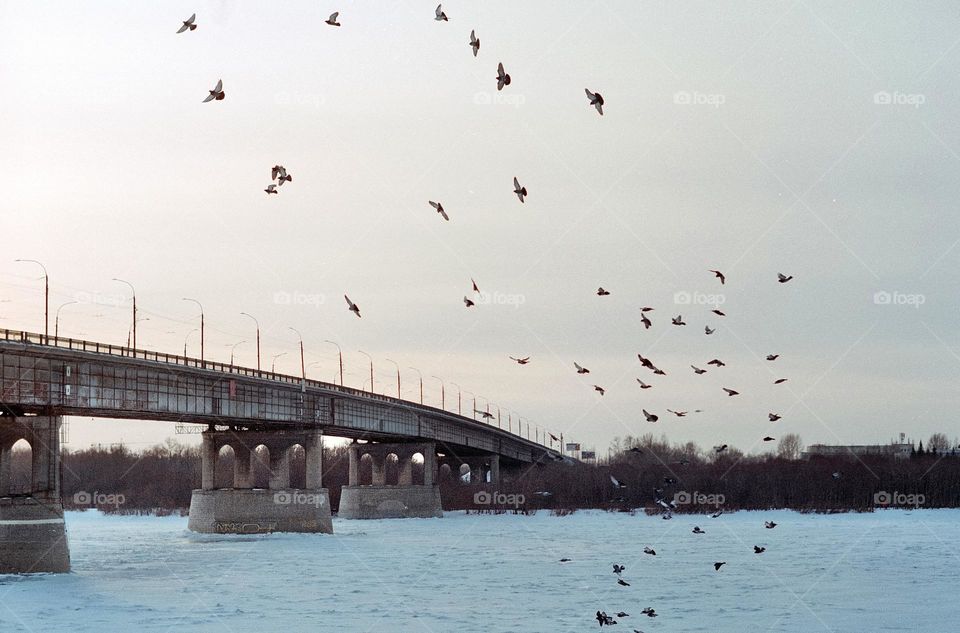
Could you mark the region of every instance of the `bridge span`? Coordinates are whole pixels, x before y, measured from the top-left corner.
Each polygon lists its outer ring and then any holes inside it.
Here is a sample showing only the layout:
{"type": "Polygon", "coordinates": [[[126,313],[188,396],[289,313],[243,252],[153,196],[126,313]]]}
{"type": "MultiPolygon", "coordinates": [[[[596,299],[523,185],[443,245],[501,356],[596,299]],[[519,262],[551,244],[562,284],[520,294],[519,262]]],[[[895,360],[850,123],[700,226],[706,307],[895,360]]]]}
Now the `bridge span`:
{"type": "Polygon", "coordinates": [[[190,529],[203,532],[332,531],[328,491],[322,487],[322,437],[328,435],[351,439],[349,485],[342,489],[340,515],[351,519],[442,515],[436,468],[441,461],[457,468],[467,463],[473,479],[494,484],[534,464],[562,459],[562,438],[535,429],[534,436],[511,420],[506,428],[422,404],[334,384],[223,363],[101,343],[0,329],[0,571],[62,571],[69,568],[59,482],[59,426],[63,415],[206,424],[202,445],[203,475],[201,489],[194,491],[190,512],[190,529]],[[11,496],[9,470],[12,446],[23,438],[33,447],[33,483],[30,496],[11,496]],[[219,450],[230,445],[236,457],[233,488],[215,489],[213,476],[219,450]],[[269,452],[270,484],[267,490],[252,488],[251,463],[259,446],[269,452]],[[290,490],[289,455],[295,446],[303,447],[306,457],[306,489],[290,490]],[[384,462],[392,454],[399,458],[400,480],[395,486],[384,485],[384,462]],[[373,461],[373,483],[367,487],[359,485],[359,459],[367,454],[373,461]],[[415,452],[424,457],[424,484],[414,485],[408,473],[415,452]],[[63,547],[50,547],[62,538],[63,547]]]}

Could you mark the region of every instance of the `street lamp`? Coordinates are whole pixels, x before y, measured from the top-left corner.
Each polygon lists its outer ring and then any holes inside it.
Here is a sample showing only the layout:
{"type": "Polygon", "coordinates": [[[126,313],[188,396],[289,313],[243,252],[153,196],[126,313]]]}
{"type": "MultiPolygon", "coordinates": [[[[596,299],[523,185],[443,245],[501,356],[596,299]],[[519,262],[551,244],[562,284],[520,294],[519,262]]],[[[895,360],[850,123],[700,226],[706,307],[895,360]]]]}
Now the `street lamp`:
{"type": "Polygon", "coordinates": [[[473,393],[469,391],[464,391],[464,393],[466,393],[472,396],[472,417],[475,421],[476,419],[476,412],[477,414],[476,405],[476,395],[473,393]]]}
{"type": "MultiPolygon", "coordinates": [[[[495,404],[497,403],[492,403],[493,405],[497,410],[498,429],[499,428],[501,428],[500,410],[499,405],[495,404]]],[[[488,410],[489,412],[489,407],[490,405],[488,403],[488,410]]]]}
{"type": "Polygon", "coordinates": [[[78,303],[78,301],[70,301],[62,304],[58,307],[56,311],[55,322],[55,339],[58,338],[58,330],[60,310],[65,306],[78,303]]]}
{"type": "Polygon", "coordinates": [[[423,405],[423,378],[420,370],[414,367],[410,366],[409,369],[412,369],[417,372],[419,377],[420,393],[420,404],[423,405]]]}
{"type": "Polygon", "coordinates": [[[293,327],[289,327],[289,329],[295,332],[298,336],[300,340],[300,352],[301,360],[302,376],[305,383],[306,378],[304,358],[304,353],[303,338],[301,333],[293,327]]]}
{"type": "Polygon", "coordinates": [[[201,303],[195,299],[189,298],[184,298],[181,300],[192,302],[197,304],[200,310],[201,322],[200,332],[201,342],[201,356],[200,354],[201,365],[204,361],[205,337],[205,320],[203,308],[201,303]]]}
{"type": "Polygon", "coordinates": [[[370,378],[370,392],[373,393],[374,391],[374,371],[373,360],[371,355],[359,349],[359,353],[366,355],[369,360],[370,378]]]}
{"type": "Polygon", "coordinates": [[[343,360],[342,351],[339,345],[335,342],[331,340],[325,340],[324,342],[332,344],[336,346],[338,350],[339,364],[340,387],[344,386],[343,385],[343,360]]]}
{"type": "Polygon", "coordinates": [[[188,332],[184,340],[184,343],[183,354],[186,359],[187,356],[187,344],[190,337],[194,332],[198,332],[199,330],[198,328],[194,328],[188,332]]]}
{"type": "Polygon", "coordinates": [[[287,354],[287,352],[282,352],[273,356],[272,360],[271,369],[271,373],[275,373],[275,363],[276,359],[287,354]]]}
{"type": "Polygon", "coordinates": [[[237,346],[238,346],[246,342],[245,340],[233,344],[229,347],[231,347],[230,360],[230,366],[232,367],[234,364],[234,352],[237,346]]]}
{"type": "Polygon", "coordinates": [[[34,263],[40,266],[43,270],[45,285],[45,321],[44,338],[46,343],[49,336],[49,280],[46,268],[41,262],[31,259],[16,259],[15,262],[21,262],[34,263]]]}
{"type": "Polygon", "coordinates": [[[451,382],[451,384],[457,387],[458,391],[458,415],[462,415],[461,402],[461,398],[462,394],[461,391],[461,387],[457,383],[451,382]]]}
{"type": "Polygon", "coordinates": [[[136,333],[137,313],[135,287],[130,282],[117,278],[113,278],[113,281],[123,283],[129,286],[132,292],[132,302],[133,306],[132,309],[133,313],[132,320],[132,348],[136,350],[136,333]]]}
{"type": "Polygon", "coordinates": [[[398,363],[390,359],[384,359],[392,363],[396,366],[397,376],[397,398],[401,400],[401,380],[400,369],[398,363]]]}
{"type": "Polygon", "coordinates": [[[245,312],[239,313],[250,318],[255,322],[256,328],[257,359],[257,367],[258,373],[261,369],[261,361],[260,338],[260,328],[259,323],[257,319],[251,315],[245,312]]]}
{"type": "Polygon", "coordinates": [[[445,388],[444,381],[437,376],[433,375],[431,376],[436,379],[440,382],[441,386],[441,407],[445,412],[445,388]]]}

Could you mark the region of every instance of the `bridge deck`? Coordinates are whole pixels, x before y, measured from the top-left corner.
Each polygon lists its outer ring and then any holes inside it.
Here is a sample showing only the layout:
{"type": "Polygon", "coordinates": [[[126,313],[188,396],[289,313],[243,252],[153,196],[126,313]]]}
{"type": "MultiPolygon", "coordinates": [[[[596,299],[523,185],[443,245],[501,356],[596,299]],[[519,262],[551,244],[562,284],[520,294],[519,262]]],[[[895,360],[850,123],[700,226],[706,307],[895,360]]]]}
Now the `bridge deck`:
{"type": "Polygon", "coordinates": [[[559,455],[553,448],[506,430],[430,406],[332,384],[238,366],[75,339],[46,337],[40,334],[0,329],[0,406],[16,412],[184,422],[262,429],[289,427],[320,427],[326,435],[383,441],[432,440],[456,454],[496,453],[509,459],[528,462],[559,455]]]}

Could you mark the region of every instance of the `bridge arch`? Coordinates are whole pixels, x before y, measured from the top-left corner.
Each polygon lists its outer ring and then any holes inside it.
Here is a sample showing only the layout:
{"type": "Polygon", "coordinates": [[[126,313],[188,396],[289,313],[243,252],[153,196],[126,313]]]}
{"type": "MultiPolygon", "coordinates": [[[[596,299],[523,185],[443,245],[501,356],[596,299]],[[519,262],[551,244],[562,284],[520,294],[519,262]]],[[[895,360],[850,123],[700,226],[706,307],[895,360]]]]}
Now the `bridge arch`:
{"type": "Polygon", "coordinates": [[[230,488],[234,487],[234,465],[236,457],[236,453],[232,445],[226,444],[219,449],[217,455],[215,473],[215,488],[230,488]]]}
{"type": "Polygon", "coordinates": [[[264,444],[259,444],[252,449],[251,453],[252,467],[251,465],[253,487],[257,489],[265,489],[269,488],[271,450],[264,444]]]}
{"type": "Polygon", "coordinates": [[[396,453],[391,452],[384,457],[383,470],[384,485],[398,485],[400,477],[400,459],[396,453]]]}

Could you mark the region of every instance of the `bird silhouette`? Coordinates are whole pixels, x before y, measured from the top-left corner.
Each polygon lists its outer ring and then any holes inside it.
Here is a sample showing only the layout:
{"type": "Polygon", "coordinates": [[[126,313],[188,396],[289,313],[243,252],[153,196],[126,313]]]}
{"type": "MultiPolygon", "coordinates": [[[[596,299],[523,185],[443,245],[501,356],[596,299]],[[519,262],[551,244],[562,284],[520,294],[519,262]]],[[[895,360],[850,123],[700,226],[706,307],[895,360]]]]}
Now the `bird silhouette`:
{"type": "Polygon", "coordinates": [[[788,276],[784,275],[781,273],[777,273],[778,281],[780,283],[786,283],[793,279],[793,275],[788,276]]]}
{"type": "Polygon", "coordinates": [[[756,554],[760,554],[766,551],[766,547],[756,546],[757,545],[753,546],[754,552],[756,554]]]}
{"type": "Polygon", "coordinates": [[[339,12],[333,12],[325,22],[326,24],[338,27],[342,25],[337,21],[339,12]]]}
{"type": "Polygon", "coordinates": [[[198,27],[195,23],[196,18],[196,14],[194,13],[186,20],[182,22],[182,25],[177,32],[178,34],[184,32],[188,30],[191,31],[195,30],[198,27]]]}
{"type": "Polygon", "coordinates": [[[683,326],[687,324],[682,320],[682,315],[678,315],[677,317],[673,317],[671,321],[673,325],[678,326],[683,326]]]}
{"type": "Polygon", "coordinates": [[[770,529],[771,529],[775,528],[778,524],[772,521],[765,521],[765,528],[770,529]]]}
{"type": "Polygon", "coordinates": [[[513,360],[519,364],[520,365],[524,365],[529,363],[530,361],[530,357],[516,358],[511,356],[509,357],[512,361],[513,360]]]}
{"type": "Polygon", "coordinates": [[[637,377],[636,381],[640,384],[640,388],[643,389],[648,389],[652,387],[652,385],[647,384],[638,378],[637,377]]]}
{"type": "Polygon", "coordinates": [[[442,216],[444,220],[449,221],[449,216],[445,211],[441,203],[432,201],[428,201],[431,206],[442,216]]]}
{"type": "Polygon", "coordinates": [[[768,416],[769,421],[774,422],[775,422],[779,420],[783,417],[778,414],[773,413],[769,413],[768,416]]]}
{"type": "Polygon", "coordinates": [[[513,178],[514,188],[514,192],[518,197],[521,203],[524,203],[524,198],[528,195],[526,187],[520,185],[519,180],[515,177],[513,178]]]}
{"type": "Polygon", "coordinates": [[[715,571],[719,571],[722,566],[726,564],[726,563],[727,562],[724,561],[720,562],[715,562],[714,565],[715,571]]]}
{"type": "Polygon", "coordinates": [[[735,396],[740,394],[736,391],[732,389],[727,388],[723,388],[723,391],[727,393],[728,396],[735,396]]]}
{"type": "Polygon", "coordinates": [[[649,547],[645,547],[643,551],[645,554],[652,555],[656,556],[656,551],[653,549],[649,547]]]}
{"type": "Polygon", "coordinates": [[[361,318],[359,307],[353,302],[350,299],[347,295],[344,295],[348,308],[351,312],[355,313],[358,318],[361,318]]]}
{"type": "Polygon", "coordinates": [[[714,273],[715,276],[719,279],[720,279],[722,285],[725,284],[725,278],[724,274],[717,270],[709,270],[709,272],[714,273]]]}
{"type": "Polygon", "coordinates": [[[435,21],[448,21],[447,15],[443,12],[442,8],[442,4],[438,4],[435,10],[435,21]]]}
{"type": "Polygon", "coordinates": [[[710,365],[714,365],[719,368],[720,367],[724,367],[726,364],[722,361],[718,359],[713,359],[706,364],[710,365]]]}
{"type": "Polygon", "coordinates": [[[208,91],[209,95],[203,100],[204,103],[209,102],[215,100],[225,100],[225,93],[223,90],[223,84],[222,80],[218,80],[218,82],[213,90],[208,91]]]}
{"type": "Polygon", "coordinates": [[[604,289],[603,287],[599,287],[596,293],[599,296],[606,296],[610,295],[610,292],[604,289]]]}
{"type": "Polygon", "coordinates": [[[695,366],[691,365],[691,367],[697,375],[700,375],[708,372],[706,369],[702,369],[695,366]]]}
{"type": "Polygon", "coordinates": [[[480,40],[475,36],[475,32],[473,29],[470,34],[470,45],[473,51],[473,56],[476,57],[480,48],[480,40]]]}
{"type": "Polygon", "coordinates": [[[268,194],[278,194],[277,188],[276,184],[272,183],[267,186],[267,187],[264,191],[268,194]]]}
{"type": "Polygon", "coordinates": [[[574,365],[576,369],[578,374],[586,374],[590,373],[589,369],[586,368],[581,366],[577,363],[575,361],[574,365]]]}
{"type": "Polygon", "coordinates": [[[651,422],[656,422],[659,418],[657,415],[649,413],[645,409],[641,409],[645,417],[646,421],[651,422]]]}
{"type": "Polygon", "coordinates": [[[779,354],[770,354],[766,356],[766,360],[769,361],[775,361],[779,356],[779,354]]]}
{"type": "Polygon", "coordinates": [[[510,75],[505,72],[502,62],[498,64],[497,87],[498,91],[502,91],[503,87],[511,84],[511,79],[510,75]]]}
{"type": "Polygon", "coordinates": [[[592,93],[589,89],[585,89],[586,96],[588,97],[590,105],[594,106],[598,112],[602,117],[603,111],[604,99],[600,93],[592,93]]]}
{"type": "Polygon", "coordinates": [[[600,393],[601,396],[605,395],[605,389],[602,387],[597,385],[593,385],[594,390],[600,393]]]}
{"type": "Polygon", "coordinates": [[[463,300],[464,303],[467,308],[475,306],[475,302],[470,299],[466,296],[465,297],[464,295],[463,300]]]}

